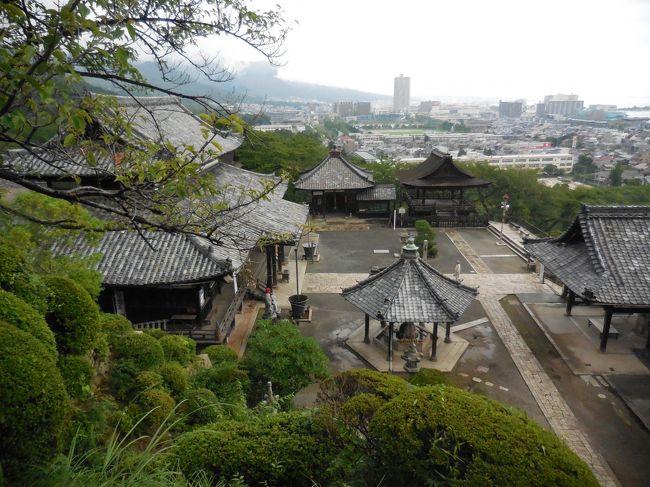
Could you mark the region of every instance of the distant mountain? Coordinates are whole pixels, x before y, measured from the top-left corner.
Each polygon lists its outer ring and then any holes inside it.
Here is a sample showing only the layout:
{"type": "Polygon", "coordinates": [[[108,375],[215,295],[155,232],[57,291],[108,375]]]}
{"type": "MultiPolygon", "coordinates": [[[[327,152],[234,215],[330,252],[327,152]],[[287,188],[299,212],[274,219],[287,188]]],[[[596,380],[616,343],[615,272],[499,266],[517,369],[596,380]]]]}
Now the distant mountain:
{"type": "MultiPolygon", "coordinates": [[[[250,64],[237,72],[234,79],[226,83],[211,83],[197,72],[187,68],[186,73],[191,82],[182,86],[181,90],[185,93],[193,95],[216,95],[223,99],[237,99],[245,96],[245,102],[253,103],[272,100],[333,102],[338,101],[371,101],[389,99],[390,97],[386,95],[350,89],[284,80],[277,77],[278,68],[262,62],[250,64]]],[[[154,84],[170,87],[171,83],[164,83],[156,66],[153,62],[147,62],[136,65],[144,77],[154,84]]]]}

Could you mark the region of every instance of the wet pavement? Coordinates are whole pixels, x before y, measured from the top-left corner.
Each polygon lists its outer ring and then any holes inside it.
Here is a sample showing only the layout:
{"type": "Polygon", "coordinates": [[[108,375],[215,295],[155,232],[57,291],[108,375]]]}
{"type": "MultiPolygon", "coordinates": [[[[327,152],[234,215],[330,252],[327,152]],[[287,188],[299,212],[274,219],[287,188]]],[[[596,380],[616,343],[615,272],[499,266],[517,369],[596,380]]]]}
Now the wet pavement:
{"type": "MultiPolygon", "coordinates": [[[[522,302],[543,303],[551,309],[561,307],[562,300],[527,272],[525,263],[507,247],[496,245],[497,238],[484,229],[454,229],[456,236],[453,242],[443,230],[436,229],[438,256],[428,261],[443,273],[451,274],[457,260],[461,261],[464,284],[481,286],[479,298],[456,324],[460,324],[495,316],[497,327],[488,320],[456,333],[471,344],[449,377],[455,385],[482,394],[522,410],[542,426],[553,429],[589,462],[605,485],[615,485],[600,455],[604,457],[623,485],[643,485],[650,476],[650,464],[647,459],[650,448],[650,434],[612,391],[592,375],[578,376],[574,374],[515,294],[522,293],[522,302]],[[511,295],[500,302],[499,295],[511,295]],[[467,260],[458,249],[467,251],[467,260]],[[471,262],[478,272],[473,274],[471,262]]],[[[334,373],[353,367],[368,367],[366,363],[346,347],[345,341],[350,332],[363,325],[363,314],[338,295],[338,288],[344,284],[349,285],[365,275],[372,266],[385,266],[393,263],[400,246],[398,229],[372,227],[368,230],[322,232],[319,247],[321,262],[308,265],[306,278],[314,322],[299,325],[302,332],[317,339],[331,360],[330,369],[334,373]],[[375,253],[374,250],[388,250],[388,253],[375,253]]],[[[299,394],[296,402],[303,405],[312,403],[316,396],[317,385],[299,394]]]]}

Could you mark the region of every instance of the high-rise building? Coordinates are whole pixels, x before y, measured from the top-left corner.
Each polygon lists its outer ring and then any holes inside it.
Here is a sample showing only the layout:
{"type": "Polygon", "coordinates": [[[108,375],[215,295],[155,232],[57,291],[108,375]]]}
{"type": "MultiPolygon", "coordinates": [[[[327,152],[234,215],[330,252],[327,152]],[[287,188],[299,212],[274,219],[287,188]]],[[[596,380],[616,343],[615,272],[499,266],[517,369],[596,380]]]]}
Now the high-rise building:
{"type": "Polygon", "coordinates": [[[394,88],[393,107],[393,111],[397,113],[408,113],[410,102],[410,77],[404,77],[402,73],[398,77],[394,78],[394,88]]]}
{"type": "Polygon", "coordinates": [[[569,116],[573,115],[584,108],[584,101],[578,99],[578,95],[572,95],[558,94],[556,95],[548,95],[544,97],[544,114],[549,115],[558,115],[569,116]]]}
{"type": "Polygon", "coordinates": [[[522,100],[517,100],[512,102],[503,101],[499,101],[499,118],[520,118],[522,114],[524,103],[522,100]]]}

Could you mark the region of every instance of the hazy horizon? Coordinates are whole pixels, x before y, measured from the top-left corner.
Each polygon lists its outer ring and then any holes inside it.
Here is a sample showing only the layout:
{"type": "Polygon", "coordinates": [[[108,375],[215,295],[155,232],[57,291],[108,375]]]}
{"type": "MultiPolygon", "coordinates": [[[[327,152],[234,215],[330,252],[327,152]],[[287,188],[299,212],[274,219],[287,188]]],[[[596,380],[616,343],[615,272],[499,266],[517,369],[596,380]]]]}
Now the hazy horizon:
{"type": "MultiPolygon", "coordinates": [[[[411,77],[411,97],[421,99],[434,98],[524,99],[529,103],[540,101],[545,94],[577,93],[586,104],[605,103],[625,106],[650,105],[650,3],[643,0],[588,0],[531,2],[508,0],[461,0],[438,2],[406,0],[397,3],[384,0],[347,2],[332,0],[325,3],[326,8],[315,8],[316,3],[293,0],[257,0],[250,3],[256,9],[266,9],[277,3],[283,8],[287,21],[296,21],[286,43],[286,53],[278,72],[281,79],[360,90],[392,96],[393,78],[401,73],[411,77]]],[[[262,59],[260,55],[230,39],[221,38],[199,46],[212,54],[220,53],[226,65],[236,68],[262,59]]]]}

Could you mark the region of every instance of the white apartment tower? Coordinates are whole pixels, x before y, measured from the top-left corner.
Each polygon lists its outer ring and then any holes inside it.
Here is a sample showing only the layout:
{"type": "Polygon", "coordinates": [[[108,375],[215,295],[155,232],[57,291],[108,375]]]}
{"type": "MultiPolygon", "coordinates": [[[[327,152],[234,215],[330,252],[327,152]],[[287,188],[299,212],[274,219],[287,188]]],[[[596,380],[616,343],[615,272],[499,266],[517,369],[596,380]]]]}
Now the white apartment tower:
{"type": "Polygon", "coordinates": [[[400,73],[399,77],[394,78],[394,88],[393,107],[393,111],[397,113],[406,113],[409,111],[410,99],[410,77],[405,77],[400,73]]]}

